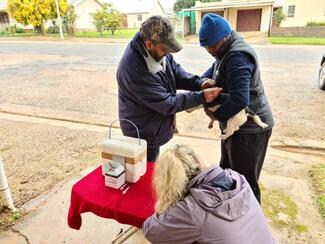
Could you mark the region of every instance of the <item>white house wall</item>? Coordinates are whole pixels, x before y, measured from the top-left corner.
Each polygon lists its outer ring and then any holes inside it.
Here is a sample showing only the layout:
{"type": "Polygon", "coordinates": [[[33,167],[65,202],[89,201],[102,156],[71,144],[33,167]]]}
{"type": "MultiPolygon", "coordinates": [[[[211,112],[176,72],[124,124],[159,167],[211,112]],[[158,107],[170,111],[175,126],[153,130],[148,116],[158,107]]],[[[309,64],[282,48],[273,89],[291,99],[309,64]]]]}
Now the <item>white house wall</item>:
{"type": "Polygon", "coordinates": [[[150,17],[150,16],[155,15],[164,15],[164,12],[161,7],[159,3],[157,2],[150,13],[137,13],[127,14],[127,15],[128,28],[140,28],[142,23],[150,17]],[[142,21],[138,21],[138,15],[142,15],[142,21]]]}
{"type": "Polygon", "coordinates": [[[148,14],[145,14],[138,13],[134,14],[127,14],[127,18],[128,28],[138,28],[142,25],[140,24],[147,19],[148,14]],[[138,15],[142,15],[142,21],[138,21],[138,15]]]}
{"type": "Polygon", "coordinates": [[[288,12],[288,6],[293,5],[295,5],[295,12],[294,17],[287,17],[286,20],[282,21],[280,26],[283,27],[294,27],[305,26],[308,22],[312,21],[319,22],[325,22],[325,0],[308,0],[308,4],[306,0],[285,0],[284,3],[283,10],[286,16],[288,12]]]}
{"type": "Polygon", "coordinates": [[[82,30],[95,30],[95,27],[93,23],[93,19],[91,15],[89,14],[94,13],[103,7],[97,2],[93,0],[86,0],[81,2],[75,6],[75,12],[77,16],[76,23],[76,27],[79,31],[82,30]]]}

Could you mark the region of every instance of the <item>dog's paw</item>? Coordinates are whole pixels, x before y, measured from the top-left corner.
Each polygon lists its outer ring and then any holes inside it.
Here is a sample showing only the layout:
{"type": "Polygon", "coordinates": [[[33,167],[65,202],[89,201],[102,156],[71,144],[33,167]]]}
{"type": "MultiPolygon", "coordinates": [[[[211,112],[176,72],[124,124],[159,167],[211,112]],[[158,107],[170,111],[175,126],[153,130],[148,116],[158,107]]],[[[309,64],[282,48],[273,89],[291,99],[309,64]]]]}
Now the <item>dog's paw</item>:
{"type": "Polygon", "coordinates": [[[211,129],[213,128],[213,125],[214,121],[212,120],[211,119],[208,125],[208,128],[211,129]]]}

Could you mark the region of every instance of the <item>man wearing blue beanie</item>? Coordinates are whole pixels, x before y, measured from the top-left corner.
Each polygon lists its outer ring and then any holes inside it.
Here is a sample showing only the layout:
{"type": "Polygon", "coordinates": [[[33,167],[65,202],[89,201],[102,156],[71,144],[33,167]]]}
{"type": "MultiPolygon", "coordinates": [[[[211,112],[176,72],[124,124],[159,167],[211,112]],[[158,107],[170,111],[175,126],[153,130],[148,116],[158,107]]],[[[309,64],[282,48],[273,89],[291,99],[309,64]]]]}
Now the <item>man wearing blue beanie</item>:
{"type": "Polygon", "coordinates": [[[260,191],[258,183],[259,176],[262,168],[269,140],[274,123],[272,113],[263,87],[256,53],[230,25],[224,18],[216,14],[208,13],[203,18],[199,33],[200,46],[202,46],[216,59],[211,68],[204,73],[202,78],[208,78],[213,79],[218,87],[222,87],[226,97],[221,107],[211,115],[217,120],[218,119],[221,131],[225,129],[227,120],[242,110],[247,107],[257,115],[268,127],[263,129],[250,119],[237,131],[231,136],[226,139],[221,141],[221,155],[220,166],[223,168],[230,168],[244,175],[249,183],[258,201],[261,201],[260,191]]]}

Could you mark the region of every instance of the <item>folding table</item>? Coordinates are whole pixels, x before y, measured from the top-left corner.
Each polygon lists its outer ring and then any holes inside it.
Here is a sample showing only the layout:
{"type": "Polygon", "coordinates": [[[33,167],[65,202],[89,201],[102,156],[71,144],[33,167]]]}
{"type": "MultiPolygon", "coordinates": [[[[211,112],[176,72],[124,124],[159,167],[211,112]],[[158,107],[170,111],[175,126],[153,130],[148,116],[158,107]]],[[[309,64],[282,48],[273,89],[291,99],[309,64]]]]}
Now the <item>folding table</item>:
{"type": "Polygon", "coordinates": [[[73,185],[71,195],[70,206],[68,216],[68,223],[69,227],[78,230],[80,229],[82,222],[81,214],[87,212],[91,212],[100,217],[114,219],[120,223],[130,225],[132,226],[124,231],[122,229],[118,235],[113,238],[112,243],[121,242],[127,239],[142,227],[143,222],[154,213],[154,206],[155,202],[152,185],[152,175],[154,163],[148,162],[146,174],[140,178],[140,180],[134,184],[130,184],[130,188],[123,195],[122,191],[107,187],[104,183],[104,177],[100,166],[73,185]]]}

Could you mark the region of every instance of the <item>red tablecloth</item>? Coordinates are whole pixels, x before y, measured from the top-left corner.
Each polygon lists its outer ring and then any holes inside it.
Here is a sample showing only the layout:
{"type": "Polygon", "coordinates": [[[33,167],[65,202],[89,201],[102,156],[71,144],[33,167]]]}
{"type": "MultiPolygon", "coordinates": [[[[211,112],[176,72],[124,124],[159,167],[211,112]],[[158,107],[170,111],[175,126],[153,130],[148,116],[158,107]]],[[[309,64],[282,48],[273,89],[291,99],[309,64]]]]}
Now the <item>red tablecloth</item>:
{"type": "Polygon", "coordinates": [[[79,230],[82,223],[81,214],[87,212],[91,212],[101,217],[114,219],[123,224],[126,224],[141,228],[144,221],[154,213],[154,205],[155,203],[152,186],[152,179],[153,163],[147,163],[147,171],[145,175],[141,177],[139,181],[131,186],[127,192],[123,195],[121,191],[105,186],[104,181],[104,176],[102,175],[101,166],[93,171],[72,186],[70,205],[68,216],[68,223],[69,227],[79,230]]]}

